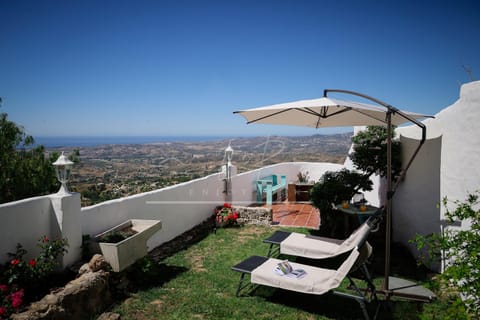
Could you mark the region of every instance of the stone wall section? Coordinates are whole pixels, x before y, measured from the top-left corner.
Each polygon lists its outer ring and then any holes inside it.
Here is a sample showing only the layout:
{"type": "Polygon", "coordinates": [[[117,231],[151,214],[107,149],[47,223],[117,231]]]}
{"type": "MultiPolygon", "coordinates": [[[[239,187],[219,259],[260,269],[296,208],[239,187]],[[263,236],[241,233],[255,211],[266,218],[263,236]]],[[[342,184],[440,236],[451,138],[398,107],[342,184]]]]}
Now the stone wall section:
{"type": "Polygon", "coordinates": [[[238,212],[239,216],[238,220],[237,220],[239,224],[246,224],[263,225],[267,226],[272,224],[273,218],[273,212],[271,208],[265,207],[248,207],[234,206],[234,209],[238,212]]]}

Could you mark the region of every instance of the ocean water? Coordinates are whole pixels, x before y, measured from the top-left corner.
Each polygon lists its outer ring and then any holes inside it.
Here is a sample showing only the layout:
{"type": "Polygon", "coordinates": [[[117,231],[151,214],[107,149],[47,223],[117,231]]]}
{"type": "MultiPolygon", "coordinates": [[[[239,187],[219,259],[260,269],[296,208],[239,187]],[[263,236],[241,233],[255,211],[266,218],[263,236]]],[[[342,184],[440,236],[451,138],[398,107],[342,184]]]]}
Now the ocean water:
{"type": "Polygon", "coordinates": [[[36,145],[42,145],[48,148],[61,147],[92,147],[107,144],[142,144],[160,142],[183,142],[206,141],[210,141],[226,139],[229,137],[215,136],[88,136],[84,137],[35,137],[36,145]]]}

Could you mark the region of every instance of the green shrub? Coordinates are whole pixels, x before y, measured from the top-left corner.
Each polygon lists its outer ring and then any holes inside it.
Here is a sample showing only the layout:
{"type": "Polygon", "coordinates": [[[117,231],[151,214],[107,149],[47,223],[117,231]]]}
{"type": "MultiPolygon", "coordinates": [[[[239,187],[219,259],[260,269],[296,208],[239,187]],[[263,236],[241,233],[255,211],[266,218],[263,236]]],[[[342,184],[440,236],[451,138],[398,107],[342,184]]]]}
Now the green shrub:
{"type": "MultiPolygon", "coordinates": [[[[387,172],[387,146],[386,142],[387,138],[387,128],[380,126],[368,126],[365,130],[358,133],[352,137],[353,147],[353,151],[349,156],[354,164],[355,168],[364,172],[368,175],[377,174],[386,178],[387,172]]],[[[392,140],[392,177],[394,181],[399,174],[400,174],[402,165],[401,156],[401,143],[396,140],[392,140]]],[[[394,133],[392,129],[392,138],[394,137],[394,133]]]]}
{"type": "Polygon", "coordinates": [[[426,248],[427,252],[421,256],[420,262],[429,263],[433,261],[437,261],[443,256],[445,267],[444,273],[440,276],[444,281],[457,288],[463,299],[468,312],[476,318],[480,318],[480,209],[480,205],[479,201],[480,191],[477,191],[467,196],[466,200],[462,201],[453,201],[456,207],[453,211],[448,207],[449,201],[446,197],[441,201],[446,210],[445,216],[450,223],[456,220],[470,221],[472,227],[467,230],[454,230],[448,229],[441,233],[436,233],[428,235],[417,235],[411,242],[416,244],[419,250],[426,248]]]}
{"type": "Polygon", "coordinates": [[[350,200],[357,191],[361,190],[368,191],[372,191],[372,183],[367,175],[345,169],[333,172],[329,171],[324,174],[319,181],[312,188],[310,192],[310,197],[313,205],[319,209],[321,218],[320,234],[332,237],[341,237],[342,232],[339,228],[339,214],[331,205],[341,203],[342,200],[350,200]]]}

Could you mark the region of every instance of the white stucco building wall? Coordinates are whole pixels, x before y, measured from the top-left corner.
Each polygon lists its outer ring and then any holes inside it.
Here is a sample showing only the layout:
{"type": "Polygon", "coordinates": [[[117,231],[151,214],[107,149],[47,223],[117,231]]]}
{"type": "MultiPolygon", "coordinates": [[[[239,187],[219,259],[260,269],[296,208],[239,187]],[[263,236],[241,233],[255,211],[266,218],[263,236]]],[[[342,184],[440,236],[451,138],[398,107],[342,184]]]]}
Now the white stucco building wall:
{"type": "MultiPolygon", "coordinates": [[[[393,198],[393,240],[407,244],[417,233],[424,234],[441,231],[444,214],[444,208],[438,208],[437,205],[445,195],[449,200],[464,200],[469,192],[480,189],[480,81],[465,84],[461,87],[459,99],[455,103],[439,112],[433,119],[428,119],[423,122],[427,127],[427,142],[423,146],[393,198]]],[[[402,142],[404,164],[421,136],[421,130],[414,126],[396,128],[402,142]]],[[[464,220],[460,228],[469,228],[469,222],[464,220]]]]}

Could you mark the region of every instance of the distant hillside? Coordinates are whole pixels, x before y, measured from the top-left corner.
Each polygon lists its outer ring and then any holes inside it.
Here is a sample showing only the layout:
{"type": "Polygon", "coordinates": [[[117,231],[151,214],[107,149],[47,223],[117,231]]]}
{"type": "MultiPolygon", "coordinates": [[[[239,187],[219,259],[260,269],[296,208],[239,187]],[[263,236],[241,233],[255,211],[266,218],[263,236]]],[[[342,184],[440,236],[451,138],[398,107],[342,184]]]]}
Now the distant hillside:
{"type": "MultiPolygon", "coordinates": [[[[202,141],[170,142],[163,142],[144,144],[111,144],[92,147],[77,147],[80,151],[80,163],[73,168],[73,174],[70,185],[72,190],[82,193],[82,205],[89,205],[115,198],[156,189],[208,175],[219,171],[224,162],[224,149],[230,144],[234,151],[232,162],[237,166],[239,173],[276,163],[298,161],[343,163],[351,144],[352,133],[345,134],[300,136],[240,137],[233,137],[229,139],[202,141]]],[[[61,149],[67,153],[74,149],[74,146],[61,149]]],[[[59,148],[50,148],[49,151],[60,151],[59,148]]]]}

